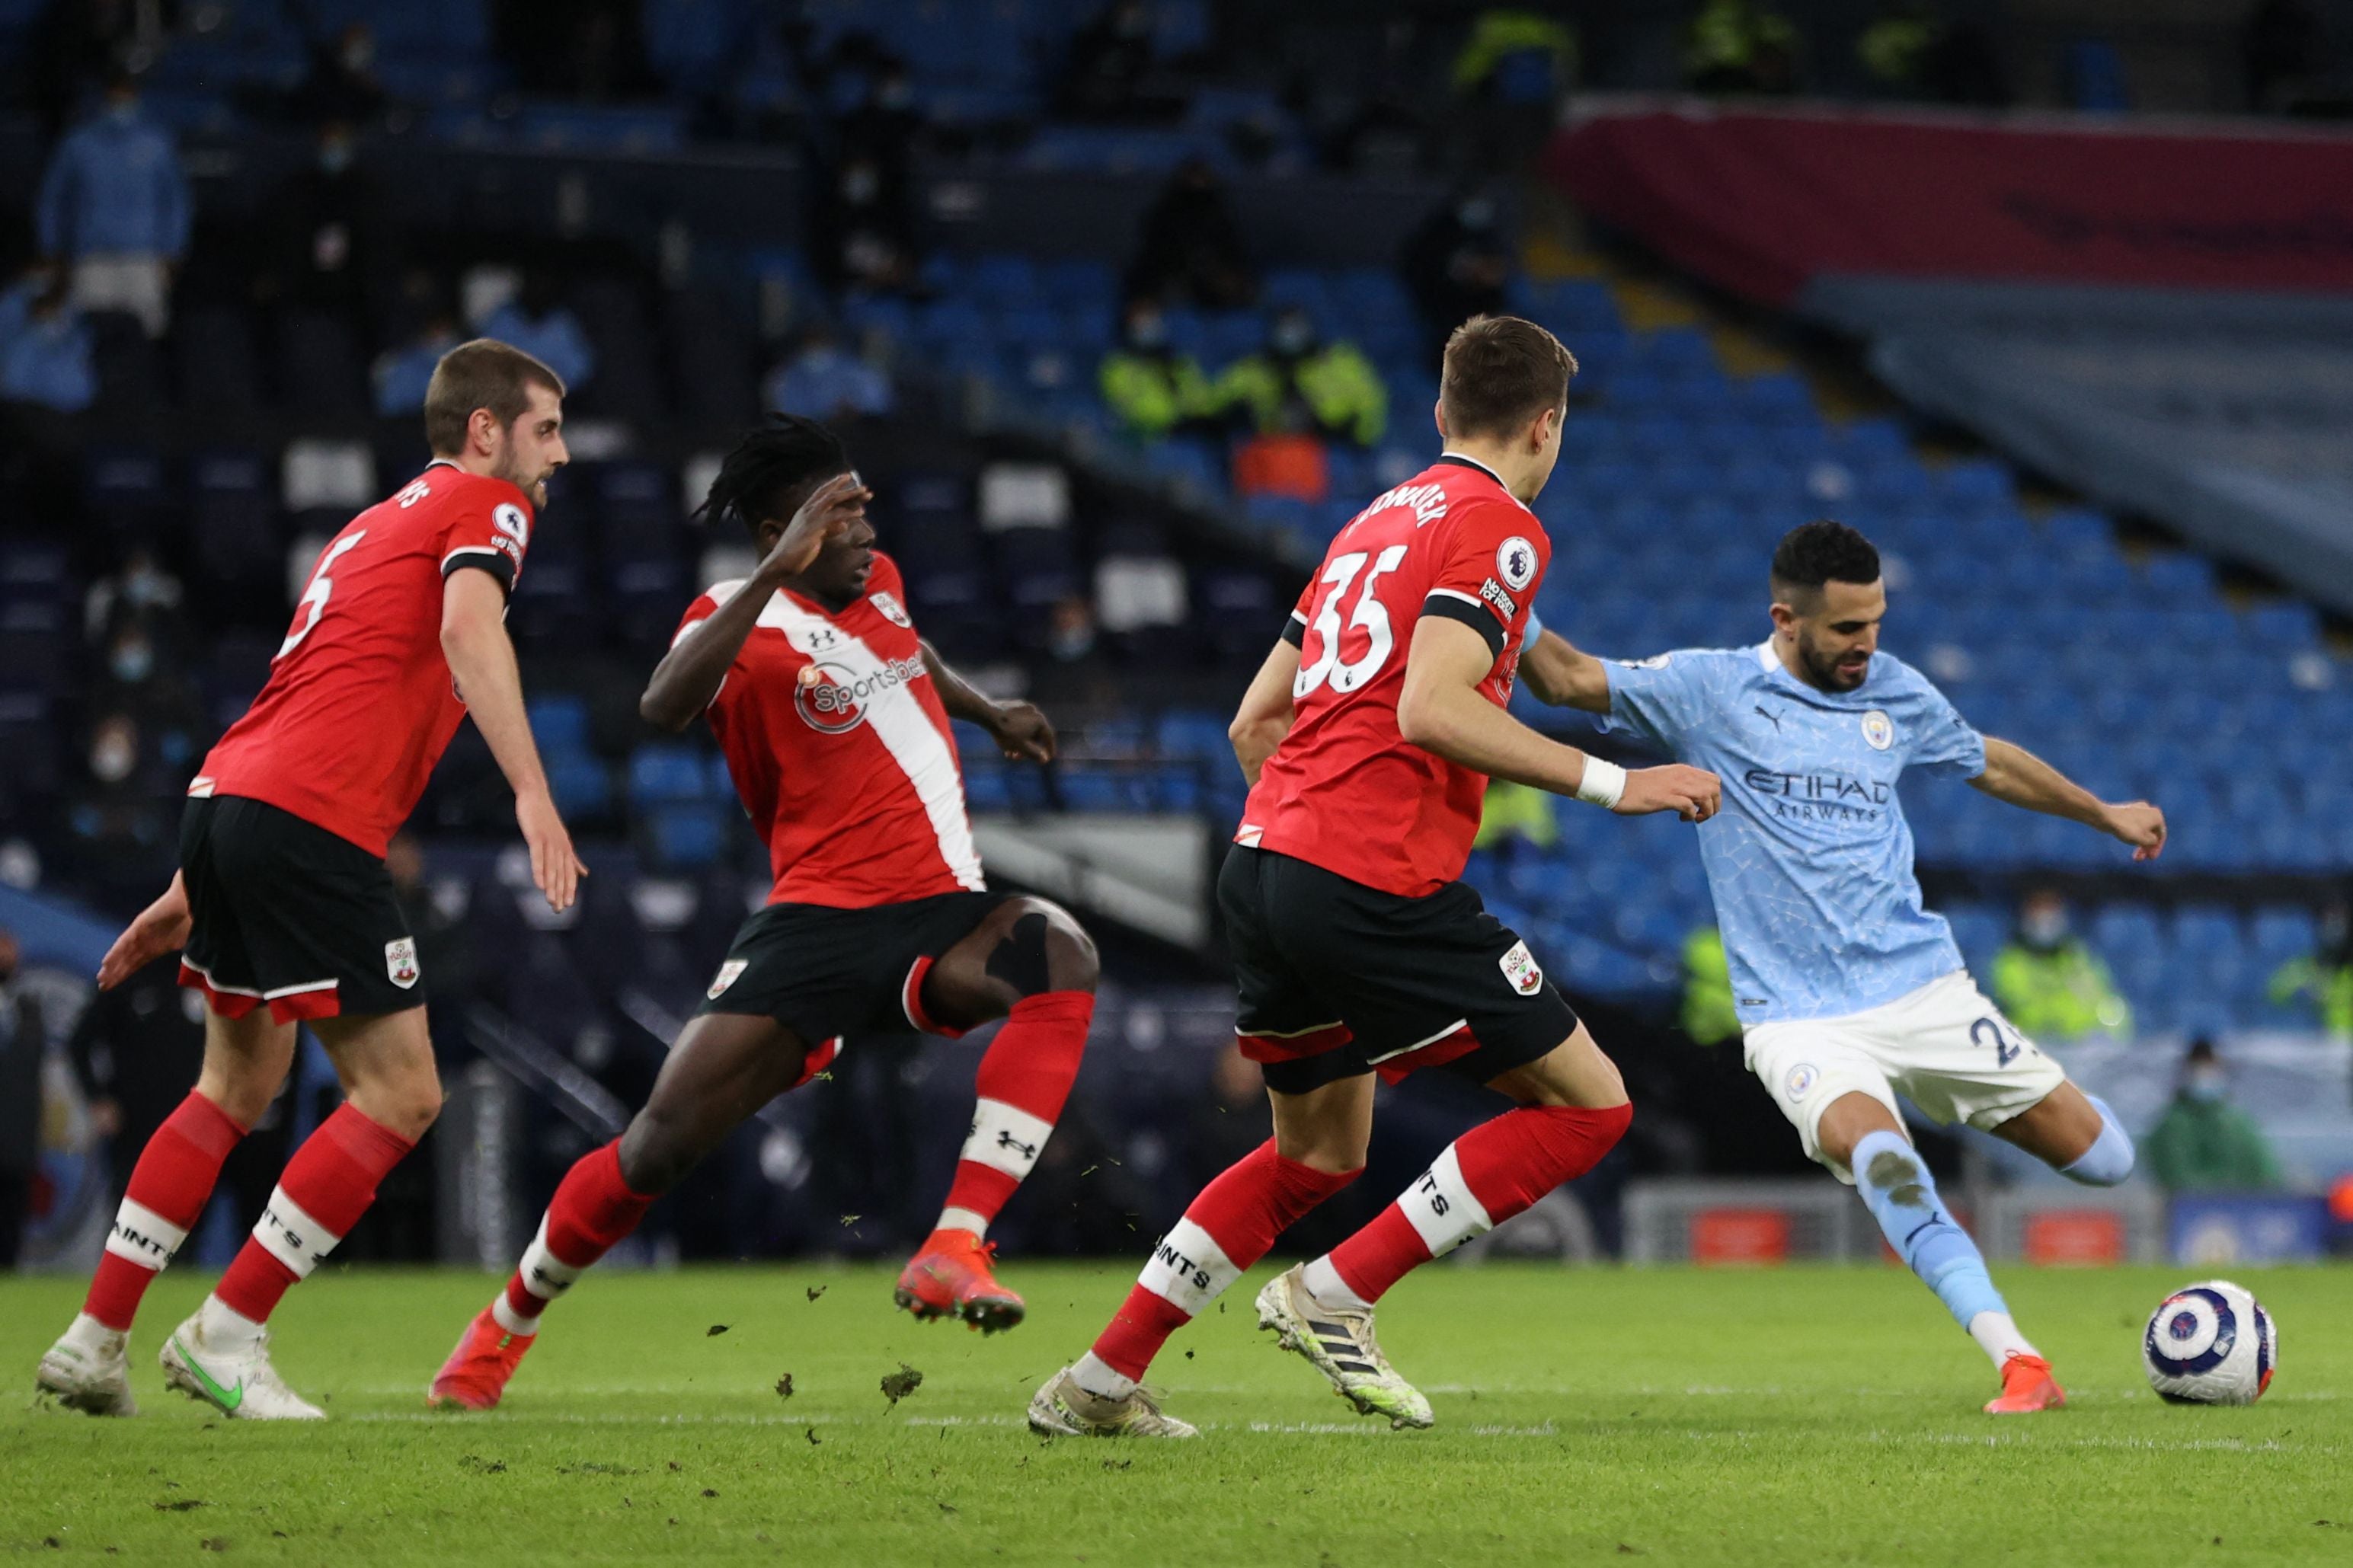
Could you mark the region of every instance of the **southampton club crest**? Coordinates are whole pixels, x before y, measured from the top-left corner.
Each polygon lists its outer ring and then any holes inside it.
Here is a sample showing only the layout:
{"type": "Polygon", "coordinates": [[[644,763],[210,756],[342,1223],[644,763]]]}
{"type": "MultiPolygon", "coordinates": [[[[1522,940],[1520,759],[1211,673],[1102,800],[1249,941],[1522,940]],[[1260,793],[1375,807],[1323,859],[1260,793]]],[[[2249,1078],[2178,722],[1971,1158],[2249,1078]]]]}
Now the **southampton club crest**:
{"type": "Polygon", "coordinates": [[[1874,709],[1863,714],[1861,721],[1861,730],[1866,743],[1874,750],[1883,752],[1891,748],[1894,736],[1894,729],[1891,717],[1883,710],[1874,709]]]}
{"type": "Polygon", "coordinates": [[[748,966],[748,960],[730,959],[723,963],[706,993],[707,999],[716,1000],[739,978],[748,966]]]}
{"type": "Polygon", "coordinates": [[[386,975],[395,985],[404,990],[413,988],[421,976],[413,937],[404,937],[385,943],[386,975]]]}
{"type": "Polygon", "coordinates": [[[903,607],[890,590],[878,590],[869,595],[869,601],[886,620],[903,629],[912,629],[912,620],[903,607]]]}

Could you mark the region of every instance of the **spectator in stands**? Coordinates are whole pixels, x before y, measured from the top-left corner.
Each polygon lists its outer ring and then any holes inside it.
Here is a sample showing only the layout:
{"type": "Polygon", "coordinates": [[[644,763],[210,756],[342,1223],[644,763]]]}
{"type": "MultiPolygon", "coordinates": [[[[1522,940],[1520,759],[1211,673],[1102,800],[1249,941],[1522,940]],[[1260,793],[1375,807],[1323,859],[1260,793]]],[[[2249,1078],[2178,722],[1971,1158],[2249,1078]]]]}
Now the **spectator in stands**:
{"type": "Polygon", "coordinates": [[[61,139],[43,177],[37,203],[38,240],[43,255],[69,268],[73,302],[85,311],[121,310],[138,317],[151,337],[161,337],[168,326],[171,275],[186,248],[191,221],[189,191],[170,134],[142,116],[135,79],[120,71],[111,79],[101,112],[61,139]]]}
{"type": "Polygon", "coordinates": [[[1147,439],[1158,439],[1185,427],[1207,427],[1218,406],[1212,384],[1192,355],[1177,353],[1171,344],[1166,315],[1155,300],[1141,299],[1130,302],[1124,313],[1122,340],[1101,363],[1099,380],[1105,404],[1130,433],[1147,439]]]}
{"type": "Polygon", "coordinates": [[[1148,297],[1167,303],[1187,302],[1205,310],[1220,310],[1244,307],[1256,296],[1257,279],[1242,235],[1217,174],[1206,161],[1196,156],[1182,163],[1143,215],[1134,255],[1125,279],[1126,298],[1148,297]]]}
{"type": "Polygon", "coordinates": [[[805,330],[798,348],[771,372],[763,390],[767,408],[826,422],[851,416],[878,416],[891,413],[895,398],[891,380],[880,368],[845,349],[830,324],[818,320],[805,330]]]}
{"type": "Polygon", "coordinates": [[[1712,924],[1698,927],[1687,936],[1683,952],[1684,984],[1679,1018],[1684,1033],[1697,1045],[1712,1046],[1738,1036],[1743,1028],[1735,1004],[1725,952],[1719,929],[1712,924]]]}
{"type": "Polygon", "coordinates": [[[1500,231],[1495,202],[1482,192],[1466,188],[1430,215],[1411,232],[1401,249],[1399,271],[1428,334],[1430,363],[1437,364],[1447,339],[1457,326],[1474,315],[1501,313],[1504,307],[1504,289],[1512,271],[1512,255],[1500,231]]]}
{"type": "Polygon", "coordinates": [[[0,297],[0,401],[69,414],[79,413],[90,406],[97,395],[90,328],[70,299],[66,274],[54,268],[37,268],[0,297]]]}
{"type": "Polygon", "coordinates": [[[1303,308],[1287,307],[1274,315],[1264,347],[1228,368],[1217,381],[1215,394],[1219,407],[1239,411],[1261,436],[1305,431],[1329,440],[1367,447],[1378,442],[1386,428],[1388,391],[1374,365],[1352,342],[1322,340],[1313,317],[1303,308]]]}
{"type": "Polygon", "coordinates": [[[21,958],[15,934],[0,927],[0,1271],[12,1270],[18,1260],[24,1228],[29,1214],[39,1151],[43,1104],[41,1077],[47,1038],[37,1001],[15,984],[21,958]]]}
{"type": "Polygon", "coordinates": [[[1683,36],[1683,63],[1687,84],[1702,93],[1727,95],[1786,94],[1795,90],[1797,33],[1788,18],[1765,7],[1758,0],[1705,0],[1683,36]]]}
{"type": "Polygon", "coordinates": [[[135,618],[121,621],[109,638],[106,668],[91,694],[97,710],[122,715],[132,721],[165,769],[178,769],[194,760],[197,744],[211,740],[201,699],[174,664],[159,655],[157,639],[151,626],[135,618]]]}
{"type": "Polygon", "coordinates": [[[372,26],[363,21],[352,21],[332,37],[313,44],[309,74],[295,90],[290,107],[296,118],[307,121],[372,125],[382,118],[391,100],[375,72],[376,43],[372,26]]]}
{"type": "Polygon", "coordinates": [[[462,341],[458,315],[446,300],[437,297],[427,308],[427,314],[416,335],[402,346],[385,350],[371,367],[375,412],[386,417],[411,416],[420,411],[432,374],[442,357],[462,341]]]}
{"type": "Polygon", "coordinates": [[[1093,605],[1086,597],[1072,595],[1055,602],[1049,611],[1045,642],[1046,658],[1032,668],[1029,697],[1056,710],[1114,710],[1123,705],[1119,679],[1102,646],[1093,605]]]}
{"type": "Polygon", "coordinates": [[[178,815],[165,806],[176,804],[177,780],[168,779],[153,748],[144,744],[137,721],[125,713],[111,712],[100,717],[91,730],[87,774],[73,793],[68,821],[78,859],[102,908],[134,910],[157,883],[169,879],[175,845],[173,833],[178,815]]]}
{"type": "Polygon", "coordinates": [[[126,547],[117,570],[94,581],[84,600],[84,632],[86,639],[95,647],[111,647],[119,632],[132,625],[144,629],[155,646],[175,652],[182,645],[181,607],[184,593],[180,581],[164,567],[152,544],[141,541],[126,547]]]}
{"type": "Polygon", "coordinates": [[[2132,1027],[2131,1010],[2117,992],[2108,965],[2072,931],[2066,902],[2054,889],[2039,889],[2030,891],[2021,905],[2012,938],[1995,957],[1991,987],[1999,1006],[2024,1034],[2042,1044],[2064,1044],[2094,1035],[2129,1037],[2132,1027]]]}
{"type": "Polygon", "coordinates": [[[2283,1184],[2280,1170],[2266,1140],[2252,1116],[2229,1101],[2229,1074],[2211,1040],[2201,1037],[2193,1041],[2183,1058],[2176,1092],[2162,1119],[2141,1142],[2143,1156],[2153,1178],[2169,1192],[2275,1190],[2283,1184]]]}
{"type": "Polygon", "coordinates": [[[895,293],[910,291],[917,280],[918,259],[904,180],[892,178],[881,161],[871,152],[853,148],[843,156],[830,181],[815,182],[819,193],[812,232],[828,237],[813,253],[821,281],[838,298],[849,291],[895,293]]]}
{"type": "Polygon", "coordinates": [[[1114,0],[1073,35],[1056,96],[1057,109],[1066,118],[1085,121],[1117,121],[1132,117],[1138,111],[1138,92],[1154,61],[1153,16],[1145,0],[1114,0]]]}
{"type": "Polygon", "coordinates": [[[2302,997],[2310,1003],[2326,1031],[2340,1039],[2353,1039],[2353,903],[2341,896],[2332,900],[2321,914],[2316,949],[2312,953],[2284,963],[2272,977],[2269,994],[2274,1003],[2284,1005],[2302,997]]]}
{"type": "Polygon", "coordinates": [[[36,25],[25,72],[31,85],[44,142],[54,139],[78,109],[87,89],[102,82],[125,60],[151,58],[160,45],[168,8],[137,0],[53,0],[36,25]]]}
{"type": "Polygon", "coordinates": [[[878,64],[862,101],[836,125],[837,137],[843,151],[870,156],[881,169],[885,182],[903,184],[910,175],[914,153],[924,121],[915,104],[913,79],[904,62],[890,58],[878,64]]]}
{"type": "Polygon", "coordinates": [[[1554,105],[1568,88],[1578,60],[1576,33],[1563,23],[1528,9],[1497,7],[1482,12],[1475,20],[1450,70],[1451,85],[1466,108],[1465,122],[1472,133],[1473,166],[1490,168],[1515,162],[1526,150],[1539,144],[1556,118],[1554,105]]]}
{"type": "Polygon", "coordinates": [[[381,198],[373,180],[356,163],[356,139],[350,121],[331,119],[319,126],[312,163],[290,176],[274,194],[270,205],[276,226],[274,251],[264,287],[266,296],[283,302],[356,312],[363,305],[375,257],[381,198]]]}
{"type": "Polygon", "coordinates": [[[1983,27],[1973,20],[1945,17],[1924,0],[1901,0],[1888,6],[1866,26],[1857,40],[1856,55],[1880,90],[1894,96],[1945,103],[1997,106],[2008,104],[2010,95],[1998,53],[1983,27]]]}
{"type": "Polygon", "coordinates": [[[596,365],[596,351],[577,316],[559,300],[553,278],[536,268],[526,270],[514,297],[491,313],[482,324],[482,334],[510,344],[538,359],[562,378],[571,391],[577,394],[592,378],[596,365]]]}

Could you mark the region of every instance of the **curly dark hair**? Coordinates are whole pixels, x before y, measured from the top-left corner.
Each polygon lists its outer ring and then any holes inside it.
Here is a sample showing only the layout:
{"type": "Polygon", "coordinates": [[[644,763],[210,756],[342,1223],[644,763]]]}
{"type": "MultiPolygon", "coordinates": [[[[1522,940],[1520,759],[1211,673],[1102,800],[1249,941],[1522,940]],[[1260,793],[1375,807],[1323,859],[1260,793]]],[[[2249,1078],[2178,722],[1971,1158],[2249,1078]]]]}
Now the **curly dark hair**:
{"type": "Polygon", "coordinates": [[[711,523],[731,516],[756,538],[762,521],[785,519],[814,486],[851,469],[852,465],[841,439],[819,422],[797,416],[771,412],[761,427],[747,433],[728,454],[694,516],[711,523]]]}
{"type": "Polygon", "coordinates": [[[1789,531],[1779,542],[1771,559],[1771,583],[1777,597],[1787,597],[1790,591],[1817,592],[1831,581],[1867,585],[1879,580],[1883,570],[1878,551],[1864,535],[1849,526],[1827,519],[1810,521],[1789,531]]]}

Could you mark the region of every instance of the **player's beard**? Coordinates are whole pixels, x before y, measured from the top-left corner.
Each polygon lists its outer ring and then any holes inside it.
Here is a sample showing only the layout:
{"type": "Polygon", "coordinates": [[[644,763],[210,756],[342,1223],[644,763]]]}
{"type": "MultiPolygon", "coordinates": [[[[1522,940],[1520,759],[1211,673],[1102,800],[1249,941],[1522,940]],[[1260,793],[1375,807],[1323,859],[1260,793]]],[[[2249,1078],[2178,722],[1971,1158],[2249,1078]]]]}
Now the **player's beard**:
{"type": "Polygon", "coordinates": [[[1851,675],[1840,668],[1837,660],[1822,654],[1809,637],[1800,631],[1798,643],[1798,651],[1810,680],[1819,688],[1833,691],[1855,690],[1868,677],[1868,660],[1856,671],[1851,675]]]}
{"type": "Polygon", "coordinates": [[[554,470],[548,469],[535,475],[528,474],[515,457],[511,445],[492,475],[512,484],[527,494],[535,509],[543,509],[546,504],[546,480],[554,470]]]}

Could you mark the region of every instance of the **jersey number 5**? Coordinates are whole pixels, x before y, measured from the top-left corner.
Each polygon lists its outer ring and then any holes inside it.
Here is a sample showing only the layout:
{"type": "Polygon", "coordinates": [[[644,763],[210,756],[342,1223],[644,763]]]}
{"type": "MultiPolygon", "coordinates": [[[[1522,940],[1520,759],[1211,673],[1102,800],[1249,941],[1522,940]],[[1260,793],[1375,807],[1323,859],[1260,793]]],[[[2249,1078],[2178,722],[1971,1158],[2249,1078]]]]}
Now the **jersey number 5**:
{"type": "Polygon", "coordinates": [[[1335,691],[1345,693],[1361,688],[1377,673],[1394,651],[1395,637],[1388,609],[1376,595],[1376,584],[1401,563],[1409,547],[1401,543],[1386,546],[1376,558],[1368,552],[1355,552],[1335,557],[1327,563],[1321,580],[1331,590],[1320,599],[1310,629],[1322,640],[1316,658],[1298,670],[1293,682],[1293,700],[1302,700],[1328,681],[1335,691]],[[1368,647],[1358,658],[1342,663],[1339,657],[1343,630],[1339,605],[1361,574],[1355,607],[1346,623],[1348,629],[1362,628],[1367,634],[1368,647]]]}
{"type": "Polygon", "coordinates": [[[335,585],[330,572],[338,559],[359,543],[366,535],[364,528],[336,541],[322,557],[297,609],[297,623],[273,658],[273,663],[294,650],[314,629],[324,614],[335,585]]]}

